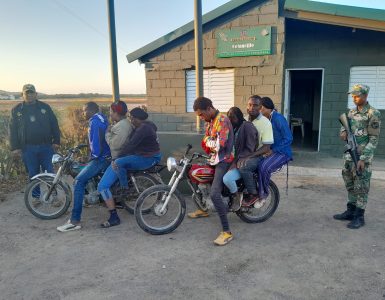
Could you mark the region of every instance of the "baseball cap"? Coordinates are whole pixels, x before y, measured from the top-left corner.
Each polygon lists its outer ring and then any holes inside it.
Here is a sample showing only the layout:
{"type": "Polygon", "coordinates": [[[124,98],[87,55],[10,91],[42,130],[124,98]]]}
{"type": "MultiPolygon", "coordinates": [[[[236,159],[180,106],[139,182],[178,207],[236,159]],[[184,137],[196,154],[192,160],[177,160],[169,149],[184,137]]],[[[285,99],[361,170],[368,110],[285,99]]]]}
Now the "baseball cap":
{"type": "Polygon", "coordinates": [[[351,94],[359,96],[360,95],[365,94],[367,95],[369,93],[370,87],[366,85],[362,84],[356,84],[352,87],[351,91],[348,92],[348,94],[351,94]]]}
{"type": "Polygon", "coordinates": [[[22,89],[22,92],[29,91],[37,92],[36,91],[36,90],[34,86],[35,85],[29,84],[25,84],[22,89]]]}

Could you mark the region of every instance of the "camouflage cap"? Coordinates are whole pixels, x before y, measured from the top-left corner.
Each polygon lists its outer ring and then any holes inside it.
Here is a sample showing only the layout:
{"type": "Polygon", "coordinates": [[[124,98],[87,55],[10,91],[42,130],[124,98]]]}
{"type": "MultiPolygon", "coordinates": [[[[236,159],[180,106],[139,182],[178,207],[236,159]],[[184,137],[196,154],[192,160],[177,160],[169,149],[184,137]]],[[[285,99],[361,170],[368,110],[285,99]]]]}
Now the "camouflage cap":
{"type": "Polygon", "coordinates": [[[36,91],[36,90],[34,86],[35,85],[29,84],[25,84],[22,89],[22,92],[29,91],[37,92],[36,91]]]}
{"type": "Polygon", "coordinates": [[[365,94],[366,96],[369,93],[370,87],[366,85],[362,84],[355,84],[352,88],[348,93],[349,94],[357,95],[357,96],[365,94]]]}

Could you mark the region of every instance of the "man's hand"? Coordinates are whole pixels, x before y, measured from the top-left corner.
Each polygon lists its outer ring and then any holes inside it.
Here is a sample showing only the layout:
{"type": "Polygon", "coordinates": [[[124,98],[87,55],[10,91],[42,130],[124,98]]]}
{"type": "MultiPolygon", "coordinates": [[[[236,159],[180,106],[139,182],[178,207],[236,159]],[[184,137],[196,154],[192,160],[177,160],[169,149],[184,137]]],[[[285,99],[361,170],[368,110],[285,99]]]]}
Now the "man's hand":
{"type": "Polygon", "coordinates": [[[272,155],[273,153],[273,152],[270,148],[264,155],[263,153],[263,157],[268,157],[272,155]]]}
{"type": "Polygon", "coordinates": [[[242,168],[247,164],[248,158],[242,158],[238,160],[236,164],[236,166],[238,169],[242,168]]]}
{"type": "Polygon", "coordinates": [[[21,149],[17,149],[12,151],[12,156],[15,158],[20,158],[22,154],[22,153],[21,149]]]}
{"type": "Polygon", "coordinates": [[[357,163],[357,168],[358,172],[362,172],[364,170],[365,166],[365,162],[363,160],[359,160],[357,163]]]}
{"type": "Polygon", "coordinates": [[[344,141],[348,140],[347,139],[347,132],[346,131],[342,131],[340,134],[340,139],[344,141]]]}
{"type": "Polygon", "coordinates": [[[114,162],[116,161],[112,161],[111,164],[113,170],[117,171],[118,169],[118,165],[114,162]]]}

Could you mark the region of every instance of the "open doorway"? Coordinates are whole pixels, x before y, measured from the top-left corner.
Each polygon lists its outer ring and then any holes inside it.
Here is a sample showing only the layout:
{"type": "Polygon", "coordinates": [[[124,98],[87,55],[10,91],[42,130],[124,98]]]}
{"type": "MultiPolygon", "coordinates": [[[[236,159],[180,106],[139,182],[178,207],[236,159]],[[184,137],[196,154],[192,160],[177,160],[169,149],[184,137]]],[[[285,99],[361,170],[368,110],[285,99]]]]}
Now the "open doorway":
{"type": "Polygon", "coordinates": [[[318,151],[319,149],[322,99],[323,69],[286,69],[285,96],[285,102],[284,113],[288,120],[293,133],[293,149],[306,150],[318,151]]]}

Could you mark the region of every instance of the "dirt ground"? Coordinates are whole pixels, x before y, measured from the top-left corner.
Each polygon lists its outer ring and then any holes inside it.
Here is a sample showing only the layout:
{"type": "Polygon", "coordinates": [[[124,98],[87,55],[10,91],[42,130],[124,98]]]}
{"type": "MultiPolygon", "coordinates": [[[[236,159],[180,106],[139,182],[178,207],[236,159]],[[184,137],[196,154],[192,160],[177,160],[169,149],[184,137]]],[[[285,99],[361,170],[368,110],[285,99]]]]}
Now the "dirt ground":
{"type": "MultiPolygon", "coordinates": [[[[367,225],[357,231],[346,229],[346,223],[333,220],[331,216],[345,208],[345,192],[341,178],[291,176],[289,182],[289,193],[285,195],[285,182],[284,176],[275,178],[281,191],[281,203],[276,213],[269,221],[259,224],[246,224],[233,214],[228,217],[236,238],[226,247],[215,247],[212,242],[220,230],[218,217],[214,215],[206,219],[192,220],[186,218],[178,229],[169,235],[152,236],[142,231],[137,225],[133,216],[124,211],[119,211],[122,221],[121,226],[102,230],[97,226],[108,215],[104,207],[92,207],[84,210],[84,226],[82,230],[63,234],[56,231],[56,226],[62,225],[69,215],[56,220],[42,221],[32,216],[25,207],[22,192],[12,192],[0,206],[0,299],[212,299],[385,299],[385,227],[384,216],[385,206],[384,195],[385,181],[373,180],[366,217],[367,225]]],[[[188,201],[188,211],[194,209],[192,201],[188,201]]]]}

